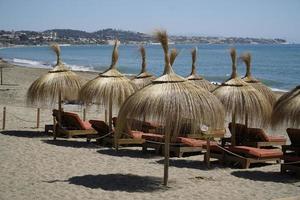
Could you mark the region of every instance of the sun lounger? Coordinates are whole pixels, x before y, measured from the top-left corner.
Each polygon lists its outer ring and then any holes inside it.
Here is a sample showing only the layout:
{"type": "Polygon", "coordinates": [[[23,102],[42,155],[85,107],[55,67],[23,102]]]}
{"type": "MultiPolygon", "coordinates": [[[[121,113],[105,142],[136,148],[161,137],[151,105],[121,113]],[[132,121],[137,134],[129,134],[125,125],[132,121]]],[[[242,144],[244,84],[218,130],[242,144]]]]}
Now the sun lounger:
{"type": "MultiPolygon", "coordinates": [[[[256,128],[246,128],[246,126],[242,124],[236,124],[236,137],[237,145],[243,145],[256,147],[258,148],[263,147],[267,147],[278,146],[286,144],[286,138],[285,138],[281,136],[271,136],[265,133],[266,132],[262,129],[256,128]]],[[[229,130],[232,131],[232,125],[233,124],[229,123],[229,130]]]]}
{"type": "MultiPolygon", "coordinates": [[[[170,151],[173,155],[177,157],[181,157],[186,153],[201,153],[203,149],[202,146],[207,143],[206,142],[205,140],[201,140],[192,138],[181,137],[177,137],[175,142],[170,144],[170,151]]],[[[143,151],[147,151],[148,148],[153,148],[157,154],[163,154],[164,150],[164,136],[160,134],[147,133],[143,133],[142,136],[146,141],[143,145],[143,151]]]]}
{"type": "Polygon", "coordinates": [[[213,143],[210,147],[210,157],[218,159],[221,163],[225,163],[232,162],[239,163],[241,167],[245,169],[249,168],[250,164],[255,163],[264,163],[268,161],[276,161],[278,164],[283,155],[282,151],[278,149],[263,149],[254,147],[244,146],[231,146],[221,147],[213,143]]]}
{"type": "Polygon", "coordinates": [[[296,129],[288,128],[287,131],[289,137],[291,142],[291,145],[284,145],[282,146],[283,156],[283,162],[281,165],[281,172],[283,173],[288,172],[292,172],[296,173],[297,176],[300,177],[300,129],[296,129]]]}
{"type": "MultiPolygon", "coordinates": [[[[61,112],[61,123],[56,123],[55,138],[56,140],[56,137],[69,137],[67,138],[76,137],[87,137],[88,135],[92,135],[96,136],[97,135],[97,131],[96,131],[92,128],[90,123],[85,121],[82,121],[76,113],[66,112],[61,112]]],[[[58,120],[58,110],[53,110],[53,115],[57,122],[58,120]]]]}
{"type": "MultiPolygon", "coordinates": [[[[89,121],[93,128],[98,132],[99,136],[100,139],[101,137],[101,142],[104,144],[110,144],[110,145],[114,144],[114,139],[113,135],[114,133],[114,129],[111,133],[110,135],[109,131],[109,127],[104,121],[98,120],[91,120],[89,121]],[[106,137],[102,137],[105,136],[106,134],[106,137]]],[[[144,138],[143,140],[137,131],[127,131],[129,132],[125,135],[121,135],[123,136],[117,140],[118,143],[117,146],[122,145],[139,145],[144,143],[144,138]]],[[[116,122],[116,118],[113,118],[113,123],[115,126],[116,122]]]]}

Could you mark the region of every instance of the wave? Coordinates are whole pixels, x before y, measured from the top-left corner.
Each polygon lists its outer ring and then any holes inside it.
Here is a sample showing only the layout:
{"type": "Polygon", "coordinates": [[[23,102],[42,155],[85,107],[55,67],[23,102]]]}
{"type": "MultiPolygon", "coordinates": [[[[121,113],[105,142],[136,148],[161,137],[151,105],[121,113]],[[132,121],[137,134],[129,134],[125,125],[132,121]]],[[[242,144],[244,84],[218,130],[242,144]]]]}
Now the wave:
{"type": "MultiPolygon", "coordinates": [[[[14,65],[26,67],[43,68],[48,68],[46,69],[52,68],[52,66],[56,63],[48,63],[40,61],[30,60],[26,59],[15,58],[11,59],[3,59],[8,62],[14,65]]],[[[66,63],[63,64],[66,64],[71,70],[78,71],[95,71],[94,67],[90,66],[76,65],[70,65],[66,63]]]]}

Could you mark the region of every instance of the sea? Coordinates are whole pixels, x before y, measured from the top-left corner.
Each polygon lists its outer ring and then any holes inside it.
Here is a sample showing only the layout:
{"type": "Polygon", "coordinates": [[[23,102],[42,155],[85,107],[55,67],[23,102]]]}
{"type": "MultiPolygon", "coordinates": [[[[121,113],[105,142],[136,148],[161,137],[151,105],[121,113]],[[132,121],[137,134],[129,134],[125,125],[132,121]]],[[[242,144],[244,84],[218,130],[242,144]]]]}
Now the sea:
{"type": "MultiPolygon", "coordinates": [[[[276,91],[287,91],[300,84],[300,44],[287,44],[265,45],[260,44],[238,45],[202,44],[173,44],[169,47],[179,49],[179,54],[175,61],[173,68],[176,73],[184,77],[189,76],[191,69],[191,50],[196,47],[198,49],[197,70],[199,74],[203,76],[208,80],[212,82],[220,83],[228,79],[231,73],[231,60],[229,51],[231,47],[236,47],[239,56],[246,52],[252,53],[252,75],[276,91]]],[[[113,46],[109,45],[61,45],[62,60],[72,69],[76,71],[103,71],[108,68],[111,62],[111,57],[113,46]]],[[[56,63],[56,58],[54,53],[49,46],[24,46],[18,47],[4,48],[0,49],[0,57],[9,62],[18,65],[26,67],[51,68],[56,63]]],[[[119,54],[118,69],[123,73],[127,75],[134,75],[140,72],[141,62],[141,57],[139,51],[139,45],[121,45],[119,47],[119,54]]],[[[150,72],[157,76],[162,74],[164,66],[164,61],[163,52],[161,46],[156,44],[145,45],[146,50],[147,68],[150,72]]],[[[243,77],[245,73],[245,64],[238,58],[238,74],[243,77]]]]}

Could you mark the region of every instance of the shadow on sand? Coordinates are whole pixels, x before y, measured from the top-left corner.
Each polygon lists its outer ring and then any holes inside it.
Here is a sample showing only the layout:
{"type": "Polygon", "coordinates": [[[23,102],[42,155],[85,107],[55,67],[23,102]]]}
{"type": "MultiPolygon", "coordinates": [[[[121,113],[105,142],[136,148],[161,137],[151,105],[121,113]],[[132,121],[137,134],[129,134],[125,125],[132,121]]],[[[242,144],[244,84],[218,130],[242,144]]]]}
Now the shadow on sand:
{"type": "Polygon", "coordinates": [[[61,140],[57,139],[57,140],[50,139],[48,140],[41,140],[45,143],[52,145],[60,146],[64,147],[79,148],[99,148],[99,146],[94,143],[89,143],[84,140],[80,141],[74,140],[61,140]]]}
{"type": "MultiPolygon", "coordinates": [[[[173,167],[182,168],[196,169],[205,170],[211,170],[215,168],[221,168],[224,166],[218,164],[216,161],[211,161],[210,163],[210,167],[208,168],[205,162],[204,162],[200,160],[189,160],[188,158],[186,159],[170,159],[169,162],[169,166],[173,167]]],[[[156,161],[159,164],[164,164],[164,159],[156,161]]]]}
{"type": "Polygon", "coordinates": [[[162,185],[162,179],[156,177],[148,176],[141,176],[130,174],[101,174],[97,175],[93,175],[75,176],[67,180],[71,184],[83,186],[93,189],[97,189],[99,188],[104,190],[113,191],[139,192],[151,192],[164,189],[162,185]]]}
{"type": "Polygon", "coordinates": [[[255,171],[248,171],[245,170],[241,171],[237,171],[231,172],[232,175],[237,177],[251,180],[256,181],[272,182],[285,183],[293,183],[300,182],[299,180],[288,175],[280,173],[281,172],[273,172],[255,171]]]}
{"type": "Polygon", "coordinates": [[[1,131],[1,134],[5,135],[18,137],[33,138],[38,138],[49,137],[52,135],[48,134],[47,133],[46,135],[44,131],[24,131],[14,130],[10,130],[8,131],[1,131]]]}
{"type": "Polygon", "coordinates": [[[157,157],[157,155],[152,154],[148,152],[142,152],[142,150],[138,149],[122,149],[122,148],[117,151],[114,149],[102,149],[97,151],[98,153],[107,155],[112,156],[122,157],[139,158],[145,158],[145,159],[157,157]]]}

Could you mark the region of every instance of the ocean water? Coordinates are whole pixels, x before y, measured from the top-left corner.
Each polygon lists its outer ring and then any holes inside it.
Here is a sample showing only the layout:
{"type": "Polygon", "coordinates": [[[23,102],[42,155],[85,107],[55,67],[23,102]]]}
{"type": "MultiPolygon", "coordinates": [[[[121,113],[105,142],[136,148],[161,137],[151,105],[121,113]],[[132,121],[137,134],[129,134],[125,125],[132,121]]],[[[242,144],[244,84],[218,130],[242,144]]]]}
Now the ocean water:
{"type": "MultiPolygon", "coordinates": [[[[275,45],[255,45],[234,45],[239,55],[245,52],[250,52],[252,55],[252,75],[263,82],[270,87],[276,90],[289,90],[300,84],[300,45],[293,44],[275,45]]],[[[170,49],[176,47],[180,52],[173,66],[175,72],[182,76],[188,76],[191,70],[191,49],[197,46],[198,50],[197,71],[207,79],[214,82],[222,82],[230,76],[231,72],[231,59],[229,54],[229,50],[233,45],[192,45],[170,45],[170,49]]],[[[106,45],[84,45],[78,46],[62,46],[62,60],[74,70],[89,71],[104,71],[110,64],[111,60],[112,46],[106,45]]],[[[22,47],[6,48],[0,49],[0,57],[12,63],[24,66],[50,68],[56,61],[55,55],[49,47],[44,46],[38,47],[22,47]]],[[[119,56],[118,69],[125,74],[136,74],[140,72],[141,60],[137,45],[121,45],[119,48],[119,56]]],[[[161,75],[163,71],[163,52],[160,45],[146,45],[147,63],[148,70],[157,76],[161,75]]],[[[243,76],[245,72],[245,65],[240,59],[238,62],[238,71],[239,75],[243,76]]]]}

